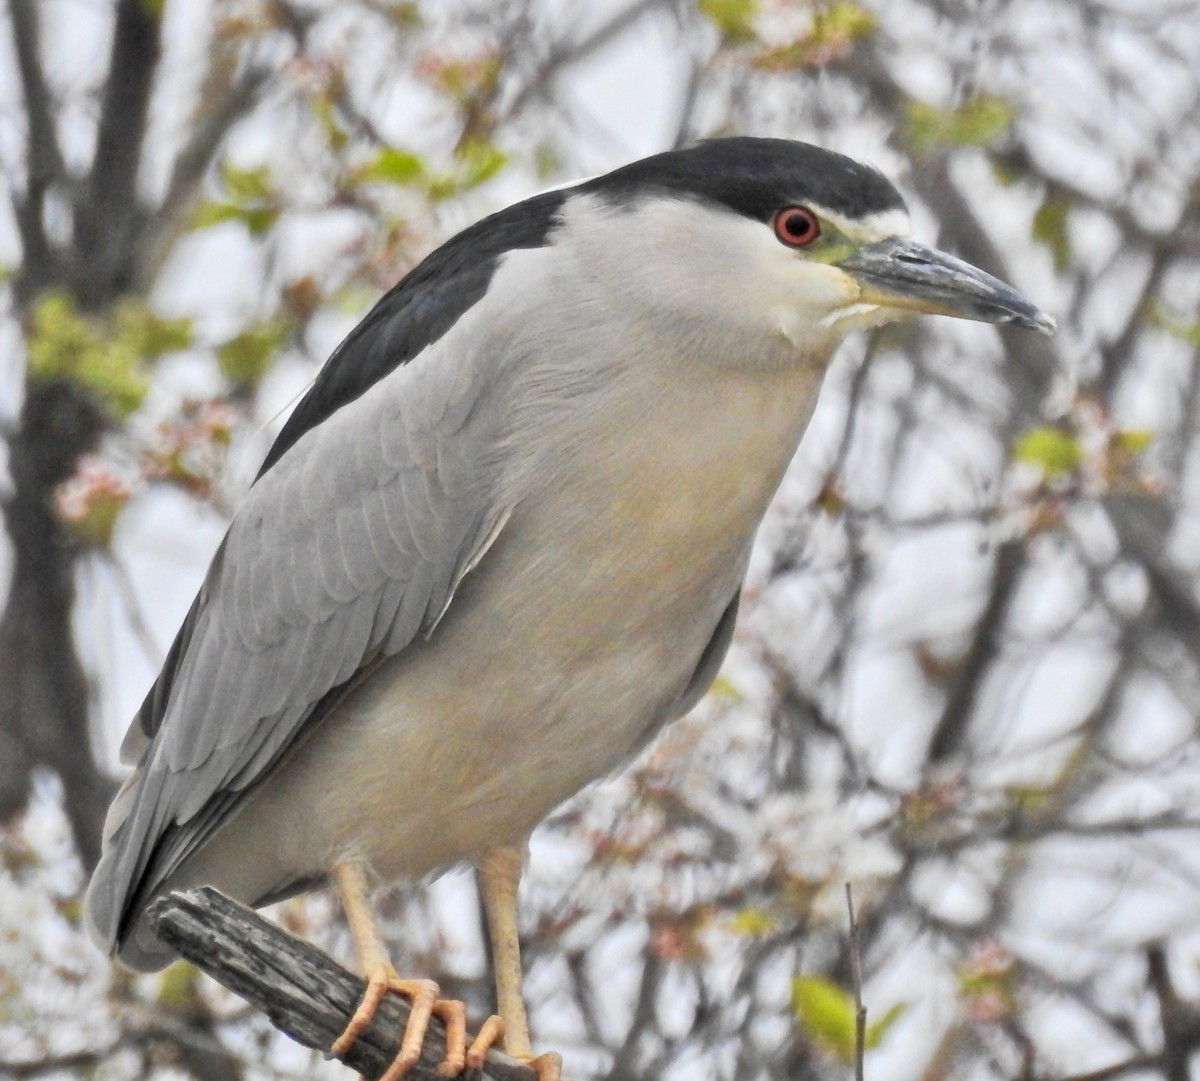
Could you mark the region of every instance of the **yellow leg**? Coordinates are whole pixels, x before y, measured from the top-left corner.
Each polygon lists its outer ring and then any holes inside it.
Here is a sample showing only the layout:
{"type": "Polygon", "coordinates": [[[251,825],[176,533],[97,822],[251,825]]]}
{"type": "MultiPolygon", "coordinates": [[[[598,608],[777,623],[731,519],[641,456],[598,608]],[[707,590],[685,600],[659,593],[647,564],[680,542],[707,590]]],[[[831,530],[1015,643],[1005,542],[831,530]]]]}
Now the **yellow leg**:
{"type": "Polygon", "coordinates": [[[465,1008],[460,1001],[439,999],[439,987],[434,981],[401,979],[390,962],[370,906],[366,873],[360,862],[346,861],[335,866],[334,874],[358,957],[360,968],[368,982],[363,998],[343,1032],[331,1047],[332,1054],[342,1058],[371,1022],[382,998],[388,992],[403,994],[411,1000],[412,1008],[398,1054],[379,1081],[399,1081],[419,1058],[431,1016],[440,1016],[446,1027],[446,1054],[437,1071],[441,1076],[457,1076],[468,1063],[475,1067],[482,1063],[488,1049],[500,1035],[500,1031],[490,1018],[468,1050],[466,1046],[465,1008]]]}
{"type": "Polygon", "coordinates": [[[504,1049],[515,1058],[530,1064],[537,1073],[539,1081],[561,1081],[561,1056],[552,1052],[535,1057],[532,1050],[524,1001],[517,915],[517,890],[525,853],[513,847],[498,847],[488,851],[478,865],[482,893],[495,973],[497,1008],[503,1023],[504,1049]]]}

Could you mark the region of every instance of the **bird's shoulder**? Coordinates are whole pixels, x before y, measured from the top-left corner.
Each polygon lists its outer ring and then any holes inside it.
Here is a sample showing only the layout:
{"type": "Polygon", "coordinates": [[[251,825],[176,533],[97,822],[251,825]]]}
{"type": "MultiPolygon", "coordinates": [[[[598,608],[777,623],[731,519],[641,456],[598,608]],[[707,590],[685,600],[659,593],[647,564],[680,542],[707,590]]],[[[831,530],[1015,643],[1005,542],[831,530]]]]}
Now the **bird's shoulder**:
{"type": "Polygon", "coordinates": [[[511,251],[539,247],[547,244],[569,191],[559,190],[540,194],[481,219],[434,250],[394,286],[375,305],[332,354],[284,426],[264,460],[260,477],[273,467],[307,430],[314,428],[438,340],[486,294],[502,256],[511,251]]]}

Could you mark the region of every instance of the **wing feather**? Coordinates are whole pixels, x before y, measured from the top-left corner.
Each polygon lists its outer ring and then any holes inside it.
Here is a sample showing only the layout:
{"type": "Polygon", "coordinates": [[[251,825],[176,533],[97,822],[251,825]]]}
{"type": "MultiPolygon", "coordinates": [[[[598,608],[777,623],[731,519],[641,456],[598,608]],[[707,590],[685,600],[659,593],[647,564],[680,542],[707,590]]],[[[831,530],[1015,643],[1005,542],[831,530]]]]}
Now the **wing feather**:
{"type": "Polygon", "coordinates": [[[362,506],[363,521],[372,559],[384,574],[388,582],[405,579],[411,572],[413,551],[398,543],[388,521],[387,512],[388,492],[382,486],[364,495],[362,506]]]}
{"type": "Polygon", "coordinates": [[[348,508],[334,508],[329,518],[315,533],[315,566],[319,575],[320,595],[334,606],[335,616],[358,599],[362,592],[354,583],[347,572],[347,559],[341,535],[341,521],[348,508]]]}
{"type": "Polygon", "coordinates": [[[372,627],[367,650],[369,654],[374,655],[381,652],[385,641],[396,623],[404,593],[407,587],[407,579],[397,578],[389,578],[385,583],[372,627]]]}
{"type": "Polygon", "coordinates": [[[240,793],[265,777],[306,726],[324,714],[358,673],[382,656],[395,654],[436,625],[460,579],[493,540],[509,508],[495,505],[487,451],[501,420],[489,406],[487,373],[459,371],[451,333],[416,361],[395,371],[305,435],[257,483],[236,516],[189,619],[190,634],[173,670],[161,723],[142,755],[137,793],[108,826],[109,841],[91,889],[106,895],[89,901],[97,935],[116,947],[138,902],[190,855],[233,810],[240,793]],[[454,422],[446,432],[430,417],[454,422]]]}

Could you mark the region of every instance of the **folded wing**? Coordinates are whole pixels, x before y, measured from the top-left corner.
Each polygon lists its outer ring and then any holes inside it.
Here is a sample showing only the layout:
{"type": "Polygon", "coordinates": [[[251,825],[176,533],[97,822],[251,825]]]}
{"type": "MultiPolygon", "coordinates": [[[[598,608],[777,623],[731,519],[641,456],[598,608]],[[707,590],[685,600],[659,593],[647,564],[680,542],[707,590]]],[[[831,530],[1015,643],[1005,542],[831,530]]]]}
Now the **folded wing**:
{"type": "Polygon", "coordinates": [[[249,787],[267,775],[304,729],[325,714],[361,672],[434,629],[458,582],[500,531],[508,511],[496,498],[486,450],[495,440],[499,422],[486,366],[479,357],[456,355],[452,333],[307,432],[257,481],[230,528],[163,672],[123,748],[139,762],[108,817],[104,855],[89,890],[88,915],[93,934],[110,950],[118,947],[127,923],[143,899],[228,817],[249,787]]]}

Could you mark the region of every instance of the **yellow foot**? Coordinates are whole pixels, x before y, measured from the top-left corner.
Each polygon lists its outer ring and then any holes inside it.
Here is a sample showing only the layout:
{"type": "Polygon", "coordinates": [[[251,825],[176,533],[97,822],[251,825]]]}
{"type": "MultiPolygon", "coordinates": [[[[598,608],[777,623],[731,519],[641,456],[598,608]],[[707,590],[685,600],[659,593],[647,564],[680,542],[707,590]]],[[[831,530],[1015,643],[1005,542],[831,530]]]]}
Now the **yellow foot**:
{"type": "Polygon", "coordinates": [[[344,1030],[331,1047],[331,1053],[340,1059],[347,1053],[372,1020],[384,995],[390,992],[404,995],[411,1000],[411,1010],[397,1056],[378,1081],[399,1081],[419,1059],[431,1017],[438,1016],[446,1026],[446,1054],[437,1069],[439,1075],[448,1077],[460,1075],[467,1064],[482,1064],[487,1052],[503,1030],[489,1018],[468,1050],[466,1043],[465,1007],[461,1001],[438,998],[439,986],[431,980],[401,979],[388,964],[372,966],[366,975],[367,987],[360,1003],[344,1030]]]}

